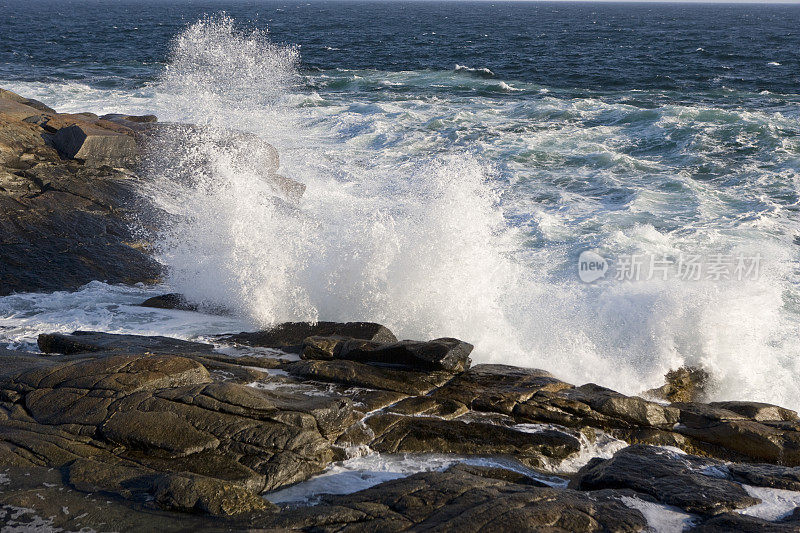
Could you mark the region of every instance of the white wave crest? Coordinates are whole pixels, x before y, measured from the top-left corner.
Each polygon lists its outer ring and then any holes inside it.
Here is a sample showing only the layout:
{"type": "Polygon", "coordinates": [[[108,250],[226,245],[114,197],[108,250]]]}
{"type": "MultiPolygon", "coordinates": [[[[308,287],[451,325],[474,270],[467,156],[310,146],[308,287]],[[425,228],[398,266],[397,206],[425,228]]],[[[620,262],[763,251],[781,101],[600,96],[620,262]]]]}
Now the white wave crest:
{"type": "Polygon", "coordinates": [[[456,64],[454,70],[457,72],[468,73],[479,77],[490,78],[495,76],[494,72],[489,69],[485,67],[479,68],[474,68],[462,65],[456,64]]]}

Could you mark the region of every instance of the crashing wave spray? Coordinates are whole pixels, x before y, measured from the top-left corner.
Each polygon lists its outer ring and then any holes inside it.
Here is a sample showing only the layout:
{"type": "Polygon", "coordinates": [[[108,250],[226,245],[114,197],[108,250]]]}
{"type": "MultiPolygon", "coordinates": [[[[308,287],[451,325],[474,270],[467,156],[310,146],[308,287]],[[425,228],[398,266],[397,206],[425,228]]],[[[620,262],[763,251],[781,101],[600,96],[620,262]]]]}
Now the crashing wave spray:
{"type": "Polygon", "coordinates": [[[511,239],[484,168],[469,156],[448,156],[393,169],[360,167],[356,161],[351,169],[316,152],[319,142],[308,138],[287,100],[297,82],[295,49],[274,47],[262,32],[238,33],[227,16],[198,21],[175,41],[172,59],[160,87],[165,104],[181,108],[181,119],[204,127],[182,129],[176,141],[174,129],[155,145],[150,196],[166,214],[157,245],[168,270],[167,282],[192,300],[228,307],[252,317],[259,327],[286,320],[373,320],[385,322],[407,336],[431,337],[446,334],[473,338],[483,330],[503,328],[506,323],[500,305],[504,283],[516,267],[504,254],[512,248],[511,239]],[[266,147],[237,132],[255,133],[279,148],[285,161],[281,170],[308,187],[299,205],[279,196],[264,164],[266,147]]]}
{"type": "MultiPolygon", "coordinates": [[[[157,239],[158,251],[168,268],[167,283],[194,301],[234,309],[260,327],[286,320],[370,320],[383,322],[404,338],[460,337],[475,344],[474,360],[542,367],[571,382],[593,381],[632,394],[660,384],[666,371],[684,364],[700,364],[712,370],[716,381],[715,397],[759,399],[796,407],[800,401],[791,344],[785,344],[792,325],[780,316],[785,272],[775,271],[748,285],[666,282],[580,284],[573,265],[585,237],[581,225],[568,222],[550,239],[544,218],[539,225],[544,245],[524,246],[520,232],[509,226],[500,206],[499,180],[493,180],[492,169],[468,154],[410,157],[409,152],[394,156],[337,139],[331,132],[342,124],[324,108],[304,108],[308,96],[299,86],[297,50],[271,44],[263,32],[239,32],[225,16],[200,20],[175,40],[171,61],[157,90],[165,115],[200,127],[166,130],[154,152],[149,195],[164,214],[157,239]],[[276,185],[273,154],[265,140],[281,152],[280,173],[307,186],[300,201],[276,185]]],[[[628,234],[603,229],[609,221],[599,218],[588,223],[612,252],[681,253],[699,245],[731,247],[714,232],[664,235],[648,225],[621,226],[628,234]]],[[[787,266],[784,249],[777,245],[771,264],[787,266]]],[[[746,240],[765,254],[758,227],[746,240]]],[[[366,128],[386,127],[379,110],[366,128]]],[[[537,209],[529,203],[523,206],[528,216],[537,209]]]]}

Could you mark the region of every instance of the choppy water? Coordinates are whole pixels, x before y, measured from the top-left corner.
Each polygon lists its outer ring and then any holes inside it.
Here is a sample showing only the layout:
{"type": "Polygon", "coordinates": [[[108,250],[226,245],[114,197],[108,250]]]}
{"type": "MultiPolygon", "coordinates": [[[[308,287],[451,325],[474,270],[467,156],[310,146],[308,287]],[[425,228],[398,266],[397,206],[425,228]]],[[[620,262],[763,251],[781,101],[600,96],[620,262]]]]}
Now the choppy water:
{"type": "Polygon", "coordinates": [[[154,183],[143,192],[174,216],[158,238],[171,289],[239,310],[236,324],[194,314],[139,313],[128,305],[148,290],[94,285],[74,295],[16,296],[0,299],[6,340],[29,342],[37,330],[78,327],[193,335],[293,319],[376,320],[408,338],[458,336],[476,344],[475,359],[545,368],[572,382],[594,381],[631,394],[659,384],[667,369],[699,363],[713,371],[716,398],[750,398],[800,408],[798,329],[800,318],[798,197],[800,185],[800,10],[795,6],[720,6],[469,3],[62,2],[54,4],[0,1],[0,85],[67,111],[148,113],[209,126],[207,133],[188,136],[178,152],[153,164],[154,183]],[[282,173],[309,187],[297,210],[274,203],[251,146],[239,143],[220,148],[227,127],[253,132],[279,147],[282,173]],[[632,254],[673,263],[665,275],[641,276],[639,281],[617,281],[612,274],[589,285],[578,278],[578,255],[593,248],[616,269],[632,254]],[[681,258],[696,256],[704,263],[700,280],[683,280],[676,269],[681,258]],[[758,258],[758,272],[737,280],[734,270],[736,258],[758,258]],[[729,277],[708,275],[715,257],[731,261],[729,277]],[[190,183],[180,178],[178,162],[193,170],[190,183]]]}

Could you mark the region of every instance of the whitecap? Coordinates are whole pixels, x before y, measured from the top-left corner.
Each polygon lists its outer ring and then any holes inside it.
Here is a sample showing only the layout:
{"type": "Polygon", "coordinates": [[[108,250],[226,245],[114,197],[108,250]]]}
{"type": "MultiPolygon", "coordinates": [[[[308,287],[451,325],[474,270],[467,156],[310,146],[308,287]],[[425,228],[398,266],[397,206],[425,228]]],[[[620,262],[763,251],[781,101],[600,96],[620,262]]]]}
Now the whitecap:
{"type": "Polygon", "coordinates": [[[480,68],[474,68],[462,65],[456,64],[454,68],[456,72],[468,73],[480,77],[490,78],[496,75],[489,69],[484,67],[480,68]]]}
{"type": "Polygon", "coordinates": [[[523,89],[516,88],[512,86],[505,82],[501,81],[498,85],[498,87],[505,91],[510,92],[516,92],[523,91],[523,89]]]}

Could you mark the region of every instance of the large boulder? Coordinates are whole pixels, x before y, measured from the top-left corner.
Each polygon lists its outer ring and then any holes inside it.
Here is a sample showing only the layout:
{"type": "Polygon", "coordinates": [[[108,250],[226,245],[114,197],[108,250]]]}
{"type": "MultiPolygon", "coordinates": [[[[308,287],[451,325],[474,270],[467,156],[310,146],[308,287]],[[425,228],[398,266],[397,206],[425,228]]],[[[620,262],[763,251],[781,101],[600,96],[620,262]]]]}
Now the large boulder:
{"type": "Polygon", "coordinates": [[[382,389],[407,394],[418,395],[425,394],[447,382],[453,375],[446,372],[423,372],[377,366],[346,360],[324,361],[306,360],[287,364],[283,368],[289,373],[303,379],[341,384],[353,387],[361,387],[375,389],[382,389]]]}
{"type": "Polygon", "coordinates": [[[497,364],[480,364],[459,375],[432,394],[433,398],[454,400],[466,405],[475,410],[511,414],[516,405],[527,400],[540,391],[559,391],[573,387],[557,379],[548,372],[536,369],[529,369],[497,364]]]}
{"type": "Polygon", "coordinates": [[[80,160],[92,165],[108,165],[114,167],[128,167],[136,165],[140,156],[136,141],[132,135],[104,128],[95,124],[85,123],[77,123],[72,125],[58,129],[51,139],[52,144],[64,158],[80,160]]]}

